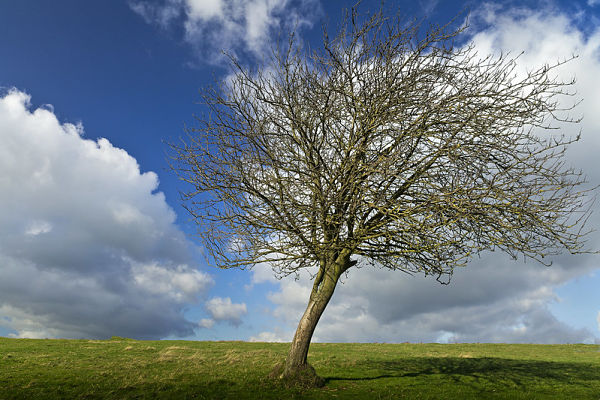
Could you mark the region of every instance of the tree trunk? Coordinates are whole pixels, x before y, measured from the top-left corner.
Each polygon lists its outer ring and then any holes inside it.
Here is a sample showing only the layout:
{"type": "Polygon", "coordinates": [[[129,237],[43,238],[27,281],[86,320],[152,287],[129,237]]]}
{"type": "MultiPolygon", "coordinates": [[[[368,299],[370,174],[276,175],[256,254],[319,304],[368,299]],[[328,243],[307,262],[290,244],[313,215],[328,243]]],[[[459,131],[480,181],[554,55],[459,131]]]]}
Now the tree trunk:
{"type": "Polygon", "coordinates": [[[319,320],[333,294],[337,282],[330,279],[324,280],[322,288],[313,297],[312,295],[304,314],[300,320],[289,351],[285,364],[284,375],[306,364],[308,351],[312,336],[319,320]]]}
{"type": "Polygon", "coordinates": [[[290,348],[289,352],[279,376],[282,379],[290,380],[294,383],[311,386],[320,386],[324,383],[323,379],[317,376],[313,369],[307,362],[307,357],[310,344],[312,337],[318,322],[333,294],[339,278],[349,260],[346,258],[346,262],[341,265],[336,263],[330,268],[324,268],[318,274],[315,280],[308,305],[299,323],[290,348]]]}

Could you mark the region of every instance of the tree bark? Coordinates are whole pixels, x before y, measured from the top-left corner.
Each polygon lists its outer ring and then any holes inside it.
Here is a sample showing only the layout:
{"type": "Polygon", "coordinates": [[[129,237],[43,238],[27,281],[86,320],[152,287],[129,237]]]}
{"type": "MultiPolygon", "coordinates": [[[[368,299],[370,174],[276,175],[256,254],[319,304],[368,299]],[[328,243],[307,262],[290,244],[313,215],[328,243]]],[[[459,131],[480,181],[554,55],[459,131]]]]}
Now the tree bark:
{"type": "MultiPolygon", "coordinates": [[[[345,254],[342,260],[338,260],[328,267],[322,268],[316,276],[308,305],[299,323],[281,373],[279,377],[285,379],[290,379],[295,380],[302,379],[302,375],[311,375],[318,380],[320,379],[308,364],[307,359],[308,352],[311,340],[317,324],[333,294],[339,278],[343,272],[354,263],[349,260],[349,254],[345,254]]],[[[305,378],[311,379],[307,376],[305,378]]]]}
{"type": "Polygon", "coordinates": [[[337,280],[329,279],[325,278],[322,286],[314,296],[312,296],[304,313],[300,320],[289,351],[284,367],[283,376],[290,376],[306,366],[309,347],[314,331],[320,318],[333,294],[337,280]]]}

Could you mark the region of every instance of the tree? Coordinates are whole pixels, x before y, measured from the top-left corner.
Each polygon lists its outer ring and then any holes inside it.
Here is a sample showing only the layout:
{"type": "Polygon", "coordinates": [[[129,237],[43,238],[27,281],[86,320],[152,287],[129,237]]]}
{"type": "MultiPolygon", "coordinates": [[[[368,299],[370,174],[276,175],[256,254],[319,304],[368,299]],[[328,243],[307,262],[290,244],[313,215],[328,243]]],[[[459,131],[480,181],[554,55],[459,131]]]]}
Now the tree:
{"type": "Polygon", "coordinates": [[[361,18],[354,7],[348,14],[334,39],[324,32],[322,48],[310,52],[297,44],[293,34],[287,44],[275,48],[270,66],[252,71],[231,58],[235,73],[227,80],[203,92],[209,112],[180,144],[174,144],[173,167],[192,188],[183,196],[213,263],[222,268],[243,268],[269,262],[280,277],[308,268],[314,273],[312,290],[284,363],[276,372],[281,378],[317,377],[306,361],[311,338],[341,276],[360,261],[410,273],[425,273],[446,284],[455,267],[465,265],[471,257],[487,250],[501,250],[515,258],[520,255],[548,264],[546,257],[566,250],[572,253],[584,252],[584,226],[590,210],[583,174],[565,165],[564,154],[568,145],[580,139],[560,134],[561,125],[579,122],[567,114],[577,105],[560,106],[573,95],[573,81],[565,82],[554,77],[555,71],[565,60],[520,74],[516,58],[507,55],[480,57],[472,45],[457,46],[453,43],[465,28],[452,29],[452,24],[429,27],[425,33],[418,22],[406,25],[399,16],[389,17],[382,11],[361,18]]]}

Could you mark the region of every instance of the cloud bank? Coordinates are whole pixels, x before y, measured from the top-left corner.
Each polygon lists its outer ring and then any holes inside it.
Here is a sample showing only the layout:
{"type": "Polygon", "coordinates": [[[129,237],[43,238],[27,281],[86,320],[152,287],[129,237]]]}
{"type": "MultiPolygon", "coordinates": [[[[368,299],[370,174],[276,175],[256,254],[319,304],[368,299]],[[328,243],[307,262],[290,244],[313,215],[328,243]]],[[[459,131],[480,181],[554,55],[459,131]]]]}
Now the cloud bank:
{"type": "MultiPolygon", "coordinates": [[[[456,270],[450,286],[441,286],[433,279],[369,267],[351,270],[345,282],[339,285],[315,332],[314,340],[326,342],[405,342],[526,342],[545,343],[598,342],[597,334],[584,329],[575,329],[557,320],[547,306],[557,299],[553,289],[573,278],[589,273],[599,267],[594,256],[557,256],[552,267],[548,268],[533,262],[513,262],[505,254],[490,253],[473,261],[464,269],[456,270]]],[[[600,171],[597,167],[597,153],[600,148],[600,112],[600,80],[600,30],[584,35],[572,18],[555,10],[515,9],[503,12],[496,6],[484,5],[472,14],[472,39],[480,54],[498,53],[501,49],[515,55],[525,51],[518,61],[525,67],[538,66],[567,58],[576,53],[580,57],[561,68],[561,77],[568,81],[574,74],[578,81],[576,88],[585,101],[577,111],[586,116],[581,126],[570,127],[568,134],[576,134],[581,127],[584,139],[569,150],[567,160],[586,172],[591,183],[600,184],[600,171]]],[[[311,285],[306,273],[297,281],[271,279],[269,267],[260,265],[253,272],[253,284],[267,281],[280,286],[267,296],[274,305],[272,314],[280,324],[275,329],[259,333],[250,340],[290,341],[298,321],[307,304],[311,285]]],[[[590,235],[589,248],[600,248],[599,237],[590,235]]],[[[591,227],[600,227],[600,219],[597,211],[589,222],[591,227]]]]}
{"type": "Polygon", "coordinates": [[[129,4],[131,9],[138,14],[148,23],[154,24],[164,29],[176,26],[183,28],[184,40],[196,50],[204,62],[213,63],[223,58],[220,53],[223,49],[229,53],[244,53],[258,58],[270,49],[272,36],[279,28],[292,29],[300,29],[304,26],[310,26],[315,17],[320,11],[320,4],[318,0],[166,0],[160,4],[133,0],[129,4]]]}
{"type": "Polygon", "coordinates": [[[153,172],[142,173],[135,159],[105,139],[83,139],[83,126],[59,122],[51,107],[30,110],[30,96],[13,89],[0,98],[0,258],[0,326],[13,332],[16,337],[106,338],[114,335],[139,338],[192,335],[198,324],[183,317],[187,305],[203,301],[214,280],[195,268],[191,246],[175,225],[175,213],[168,205],[163,194],[157,191],[158,179],[153,172]]]}

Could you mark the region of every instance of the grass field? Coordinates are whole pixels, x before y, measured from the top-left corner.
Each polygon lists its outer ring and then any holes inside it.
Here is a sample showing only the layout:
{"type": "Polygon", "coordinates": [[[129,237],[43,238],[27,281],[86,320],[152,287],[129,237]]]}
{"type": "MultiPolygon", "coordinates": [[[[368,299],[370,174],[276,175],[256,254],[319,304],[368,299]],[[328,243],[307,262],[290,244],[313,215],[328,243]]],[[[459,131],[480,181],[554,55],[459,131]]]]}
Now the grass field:
{"type": "Polygon", "coordinates": [[[192,399],[431,399],[600,399],[600,346],[590,345],[428,344],[312,344],[308,360],[326,381],[326,387],[318,389],[286,388],[280,384],[265,378],[276,363],[284,358],[288,344],[232,342],[148,341],[117,339],[104,341],[88,340],[36,340],[0,338],[0,399],[150,399],[155,398],[192,399]]]}

